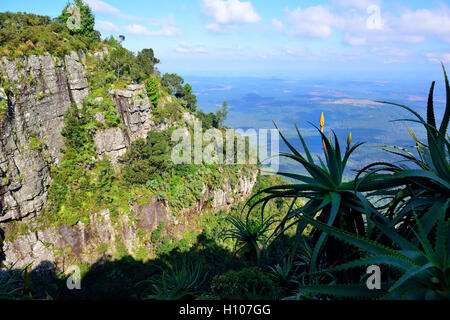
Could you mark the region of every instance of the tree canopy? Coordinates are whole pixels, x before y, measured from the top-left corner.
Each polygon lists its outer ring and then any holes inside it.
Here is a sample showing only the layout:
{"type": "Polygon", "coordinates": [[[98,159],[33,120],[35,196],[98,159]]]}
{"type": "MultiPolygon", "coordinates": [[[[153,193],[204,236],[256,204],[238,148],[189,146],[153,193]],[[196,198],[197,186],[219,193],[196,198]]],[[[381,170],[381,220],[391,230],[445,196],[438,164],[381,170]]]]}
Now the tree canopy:
{"type": "Polygon", "coordinates": [[[70,29],[71,34],[78,34],[86,36],[92,39],[100,39],[100,35],[98,31],[94,30],[95,22],[95,17],[92,12],[89,6],[85,4],[82,0],[75,0],[73,4],[69,3],[66,5],[61,14],[57,19],[58,22],[63,23],[67,23],[70,18],[75,20],[80,19],[80,27],[70,29]]]}

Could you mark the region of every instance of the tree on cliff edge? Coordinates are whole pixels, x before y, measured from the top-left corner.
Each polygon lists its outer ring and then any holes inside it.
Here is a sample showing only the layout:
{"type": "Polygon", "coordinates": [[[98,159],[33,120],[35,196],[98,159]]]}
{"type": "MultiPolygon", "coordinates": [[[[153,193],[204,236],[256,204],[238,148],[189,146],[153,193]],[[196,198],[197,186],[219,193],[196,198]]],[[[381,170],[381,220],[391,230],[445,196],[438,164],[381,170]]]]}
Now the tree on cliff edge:
{"type": "Polygon", "coordinates": [[[152,75],[147,79],[146,86],[147,94],[153,106],[156,107],[158,103],[159,99],[159,87],[157,79],[152,75]]]}
{"type": "Polygon", "coordinates": [[[66,5],[61,14],[57,19],[58,22],[63,23],[67,23],[68,19],[72,17],[77,18],[77,10],[72,10],[75,8],[79,8],[80,18],[81,19],[80,28],[75,28],[70,30],[71,34],[76,34],[83,35],[94,40],[100,40],[100,35],[98,31],[94,30],[95,22],[95,17],[92,12],[88,5],[84,4],[83,0],[75,0],[73,6],[70,2],[66,5]]]}

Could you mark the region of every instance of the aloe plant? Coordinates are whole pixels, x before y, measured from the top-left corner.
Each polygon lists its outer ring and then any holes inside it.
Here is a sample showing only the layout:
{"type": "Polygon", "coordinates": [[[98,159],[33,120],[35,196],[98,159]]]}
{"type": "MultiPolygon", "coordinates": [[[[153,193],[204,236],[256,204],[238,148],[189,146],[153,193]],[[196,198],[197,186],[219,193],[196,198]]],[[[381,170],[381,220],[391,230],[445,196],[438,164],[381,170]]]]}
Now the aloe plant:
{"type": "Polygon", "coordinates": [[[292,281],[292,277],[293,265],[292,260],[287,257],[283,259],[281,264],[277,264],[277,265],[273,267],[269,267],[271,272],[269,274],[270,277],[277,283],[284,285],[292,281]]]}
{"type": "Polygon", "coordinates": [[[236,241],[236,253],[243,251],[251,256],[255,257],[257,262],[259,262],[261,258],[261,250],[266,248],[266,233],[273,223],[273,219],[263,219],[260,221],[251,221],[248,215],[245,220],[234,217],[228,217],[226,220],[234,227],[225,231],[224,235],[224,239],[232,239],[236,241]]]}
{"type": "MultiPolygon", "coordinates": [[[[450,145],[448,141],[447,129],[450,115],[450,85],[443,65],[447,98],[446,108],[439,130],[436,124],[433,105],[434,82],[431,87],[428,101],[426,122],[417,112],[406,106],[393,103],[378,101],[404,108],[414,115],[416,119],[400,119],[396,121],[410,121],[424,125],[427,133],[427,143],[420,142],[411,129],[410,132],[416,144],[418,156],[401,147],[383,148],[412,163],[414,167],[391,163],[377,162],[362,169],[352,181],[343,182],[343,174],[350,155],[360,144],[351,147],[351,135],[349,135],[345,152],[342,157],[338,139],[334,133],[334,143],[323,134],[324,118],[321,114],[320,129],[316,127],[322,138],[326,162],[319,157],[319,164],[315,163],[297,127],[297,131],[305,156],[294,148],[280,132],[281,137],[292,153],[279,154],[295,161],[308,172],[309,176],[280,172],[282,176],[298,181],[298,183],[275,186],[262,191],[249,200],[250,206],[249,214],[262,202],[262,213],[268,201],[279,198],[293,198],[290,210],[271,236],[277,236],[293,226],[297,227],[297,239],[301,238],[308,224],[322,233],[314,238],[309,277],[321,274],[334,275],[344,272],[345,278],[336,277],[332,285],[313,285],[301,285],[301,293],[318,293],[339,296],[356,296],[378,297],[382,295],[387,299],[406,298],[447,298],[449,281],[448,275],[449,221],[450,167],[449,163],[450,145]],[[355,276],[347,277],[354,268],[377,263],[384,263],[396,268],[398,276],[392,284],[388,283],[384,291],[370,291],[363,285],[356,283],[355,276]],[[389,201],[387,205],[377,206],[368,200],[373,195],[389,201]],[[325,271],[317,271],[320,256],[328,267],[325,271]],[[307,198],[306,206],[295,207],[297,198],[307,198]],[[327,241],[328,234],[342,241],[327,241]],[[251,202],[259,194],[266,194],[264,198],[251,202]]],[[[360,270],[352,275],[362,275],[360,270]]]]}
{"type": "Polygon", "coordinates": [[[151,283],[153,288],[153,294],[147,296],[147,299],[166,300],[179,300],[189,296],[195,295],[199,286],[201,286],[207,276],[202,272],[202,268],[200,264],[195,264],[184,256],[181,265],[170,266],[169,271],[164,271],[161,277],[158,281],[146,280],[139,283],[140,284],[147,283],[151,283]]]}
{"type": "MultiPolygon", "coordinates": [[[[368,196],[378,196],[390,201],[377,209],[385,210],[385,214],[391,221],[390,226],[402,224],[399,230],[403,235],[410,234],[410,226],[416,222],[412,214],[417,213],[425,229],[428,230],[437,217],[437,212],[447,203],[450,192],[450,145],[447,133],[450,114],[450,88],[448,78],[444,66],[443,66],[447,99],[445,111],[439,129],[436,123],[433,104],[433,97],[435,82],[433,82],[430,89],[427,107],[427,120],[407,106],[388,102],[378,101],[383,103],[398,106],[410,112],[416,118],[410,119],[400,119],[395,121],[407,121],[422,124],[427,134],[427,143],[419,141],[412,129],[407,128],[414,140],[417,155],[404,148],[393,146],[384,146],[384,150],[398,156],[403,160],[410,163],[413,167],[402,164],[397,164],[378,162],[373,163],[362,169],[356,178],[358,182],[357,189],[361,191],[374,191],[368,196]],[[358,179],[360,175],[364,175],[364,179],[358,179]]],[[[446,211],[446,218],[449,218],[450,211],[446,211]]]]}
{"type": "MultiPolygon", "coordinates": [[[[304,150],[305,156],[293,147],[280,131],[280,136],[292,153],[280,153],[280,156],[291,159],[308,172],[309,176],[293,173],[281,172],[277,174],[297,181],[298,183],[275,186],[261,191],[249,200],[249,215],[260,203],[263,211],[269,200],[280,198],[287,198],[292,199],[291,207],[270,238],[281,234],[288,229],[296,225],[298,238],[302,235],[306,225],[299,216],[303,215],[314,217],[330,226],[335,226],[359,235],[365,235],[365,229],[363,217],[365,211],[363,203],[354,191],[355,181],[346,182],[343,178],[347,163],[351,155],[362,143],[351,146],[350,134],[345,152],[341,152],[339,141],[333,131],[334,141],[333,145],[323,133],[323,116],[321,116],[321,129],[314,126],[322,137],[326,163],[319,156],[318,165],[314,160],[296,124],[297,133],[304,150]],[[295,207],[299,198],[307,199],[306,204],[300,207],[295,207]],[[256,201],[262,194],[266,195],[256,201]]],[[[357,254],[349,248],[342,247],[338,242],[327,242],[327,233],[315,233],[314,247],[310,264],[311,270],[315,270],[319,264],[322,253],[326,252],[327,259],[331,264],[341,261],[348,255],[357,254]]]]}
{"type": "Polygon", "coordinates": [[[441,209],[435,222],[431,227],[435,232],[434,244],[429,239],[430,231],[426,231],[419,218],[415,216],[417,229],[412,229],[415,238],[420,245],[403,237],[394,228],[372,221],[376,226],[392,243],[392,247],[387,247],[369,239],[355,235],[325,224],[307,216],[303,217],[308,223],[334,237],[360,249],[367,253],[362,258],[322,271],[330,273],[368,265],[388,265],[397,271],[396,276],[384,283],[381,290],[369,290],[365,284],[333,285],[321,285],[301,286],[298,294],[314,294],[331,295],[341,297],[375,298],[390,299],[450,299],[450,261],[448,257],[450,245],[450,221],[446,220],[445,215],[448,205],[441,209]]]}
{"type": "Polygon", "coordinates": [[[12,265],[11,266],[0,271],[0,300],[5,299],[9,300],[16,299],[21,299],[25,298],[24,293],[25,289],[25,280],[27,276],[27,271],[29,266],[27,266],[21,270],[14,270],[12,265]]]}

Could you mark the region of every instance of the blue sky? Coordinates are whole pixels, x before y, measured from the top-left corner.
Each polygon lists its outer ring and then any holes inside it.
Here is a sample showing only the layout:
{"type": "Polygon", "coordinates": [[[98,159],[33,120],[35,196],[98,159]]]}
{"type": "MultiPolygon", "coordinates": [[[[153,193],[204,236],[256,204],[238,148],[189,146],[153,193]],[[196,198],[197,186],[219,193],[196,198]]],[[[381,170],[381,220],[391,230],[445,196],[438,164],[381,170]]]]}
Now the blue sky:
{"type": "MultiPolygon", "coordinates": [[[[168,1],[136,0],[85,0],[92,8],[96,16],[96,28],[101,31],[103,37],[122,34],[126,36],[124,46],[133,51],[151,47],[162,62],[159,68],[164,72],[175,72],[186,75],[229,76],[266,76],[298,78],[329,78],[376,79],[422,77],[433,79],[441,78],[440,60],[450,66],[450,4],[443,1],[332,0],[328,1],[312,0],[254,0],[250,1],[228,0],[172,0],[168,1]]],[[[57,16],[68,1],[1,0],[0,11],[27,12],[57,16]]]]}

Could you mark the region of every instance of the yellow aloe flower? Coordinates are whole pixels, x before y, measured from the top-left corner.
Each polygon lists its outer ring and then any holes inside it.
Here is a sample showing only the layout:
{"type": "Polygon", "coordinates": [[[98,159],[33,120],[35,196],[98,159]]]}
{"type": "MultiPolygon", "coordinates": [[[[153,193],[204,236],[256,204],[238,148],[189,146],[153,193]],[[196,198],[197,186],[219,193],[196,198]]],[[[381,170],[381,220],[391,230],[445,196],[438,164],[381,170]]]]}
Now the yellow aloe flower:
{"type": "MultiPolygon", "coordinates": [[[[325,121],[323,112],[321,112],[320,121],[319,120],[320,128],[320,129],[323,134],[324,130],[324,127],[325,121]]],[[[322,137],[323,150],[326,155],[326,145],[324,140],[322,137]]]]}
{"type": "Polygon", "coordinates": [[[324,115],[322,111],[321,113],[320,120],[319,125],[320,123],[320,129],[323,131],[324,126],[325,122],[324,115]]]}

